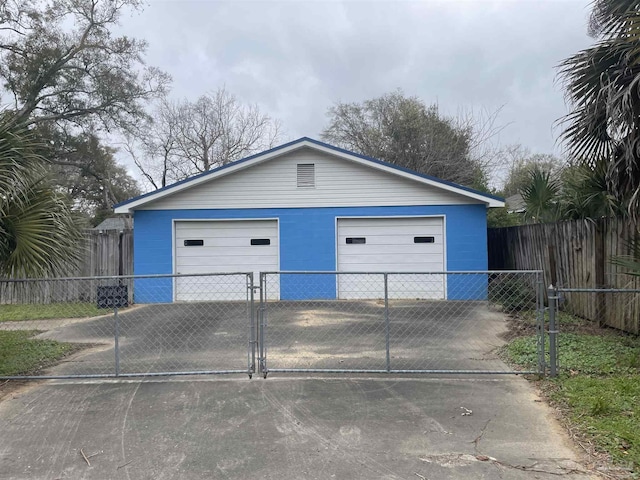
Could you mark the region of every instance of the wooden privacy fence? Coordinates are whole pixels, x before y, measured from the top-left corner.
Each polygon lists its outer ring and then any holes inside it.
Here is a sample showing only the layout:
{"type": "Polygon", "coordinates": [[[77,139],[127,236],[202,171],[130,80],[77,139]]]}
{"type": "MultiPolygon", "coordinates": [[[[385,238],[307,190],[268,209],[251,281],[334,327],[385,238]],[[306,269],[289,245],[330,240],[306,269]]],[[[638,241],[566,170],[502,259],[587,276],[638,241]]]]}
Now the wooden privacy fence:
{"type": "MultiPolygon", "coordinates": [[[[640,278],[628,275],[624,268],[613,265],[610,261],[613,256],[630,254],[629,242],[639,235],[625,220],[613,218],[604,218],[596,220],[576,220],[547,224],[538,224],[488,229],[489,270],[521,270],[540,269],[544,271],[545,286],[553,285],[566,288],[640,289],[640,278]]],[[[631,333],[640,334],[640,294],[606,293],[567,293],[563,294],[564,309],[576,315],[631,333]]]]}
{"type": "MultiPolygon", "coordinates": [[[[123,230],[85,230],[83,243],[78,246],[82,254],[82,258],[78,266],[70,267],[68,271],[60,271],[56,277],[87,277],[129,275],[133,275],[133,229],[123,230]]],[[[51,281],[43,279],[36,281],[14,282],[0,281],[0,304],[25,303],[39,303],[96,301],[97,284],[108,285],[109,281],[96,282],[87,280],[51,281]]],[[[131,287],[128,296],[132,295],[131,287]]]]}
{"type": "Polygon", "coordinates": [[[84,258],[79,267],[76,276],[91,277],[98,276],[129,275],[133,274],[133,229],[126,229],[124,230],[104,230],[100,231],[94,230],[89,230],[85,232],[84,258]]]}

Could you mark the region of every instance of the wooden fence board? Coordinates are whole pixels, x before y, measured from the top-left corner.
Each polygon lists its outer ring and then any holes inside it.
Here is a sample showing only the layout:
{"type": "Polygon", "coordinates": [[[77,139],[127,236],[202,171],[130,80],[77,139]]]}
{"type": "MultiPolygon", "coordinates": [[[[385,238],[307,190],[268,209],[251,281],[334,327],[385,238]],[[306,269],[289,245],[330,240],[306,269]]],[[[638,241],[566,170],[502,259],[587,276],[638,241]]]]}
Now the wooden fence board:
{"type": "MultiPolygon", "coordinates": [[[[78,265],[66,271],[62,271],[55,277],[87,277],[129,275],[133,275],[133,229],[120,230],[88,230],[84,232],[84,242],[79,247],[82,253],[82,259],[78,265]]],[[[0,279],[0,304],[23,303],[86,302],[94,302],[96,298],[96,286],[106,282],[90,281],[48,281],[44,279],[36,282],[4,282],[0,279]]],[[[130,298],[133,292],[130,285],[129,292],[130,298]]]]}
{"type": "MultiPolygon", "coordinates": [[[[577,220],[548,224],[539,224],[493,229],[488,230],[489,269],[495,270],[544,270],[545,285],[551,285],[551,279],[557,275],[557,286],[568,288],[603,288],[634,289],[640,288],[640,278],[628,275],[624,269],[611,264],[611,256],[631,254],[629,243],[637,233],[628,222],[622,219],[610,218],[595,220],[577,220]],[[550,261],[550,245],[555,257],[555,272],[552,276],[550,261]],[[599,231],[602,237],[600,246],[597,239],[599,231]]],[[[583,293],[567,293],[563,301],[564,308],[579,316],[619,329],[640,335],[640,294],[608,294],[603,297],[599,294],[583,293]]]]}

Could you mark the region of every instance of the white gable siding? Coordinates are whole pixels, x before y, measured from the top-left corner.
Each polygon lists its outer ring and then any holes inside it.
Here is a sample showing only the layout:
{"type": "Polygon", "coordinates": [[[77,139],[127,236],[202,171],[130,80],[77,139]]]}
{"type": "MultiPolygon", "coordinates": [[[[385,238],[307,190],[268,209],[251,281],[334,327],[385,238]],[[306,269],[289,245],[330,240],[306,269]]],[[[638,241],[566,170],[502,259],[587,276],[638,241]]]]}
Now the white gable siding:
{"type": "Polygon", "coordinates": [[[340,159],[331,155],[304,148],[272,160],[165,197],[140,207],[144,210],[185,209],[264,208],[309,207],[418,205],[441,205],[481,203],[460,195],[340,159]],[[297,167],[298,163],[315,164],[315,188],[297,188],[297,167]]]}

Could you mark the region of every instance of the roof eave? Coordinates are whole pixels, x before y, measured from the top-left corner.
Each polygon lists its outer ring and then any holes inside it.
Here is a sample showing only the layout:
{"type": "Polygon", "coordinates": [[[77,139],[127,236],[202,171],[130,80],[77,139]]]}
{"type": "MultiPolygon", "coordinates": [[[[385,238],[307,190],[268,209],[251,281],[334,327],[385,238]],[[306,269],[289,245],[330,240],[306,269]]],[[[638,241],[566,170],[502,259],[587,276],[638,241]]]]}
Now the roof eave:
{"type": "Polygon", "coordinates": [[[269,160],[274,157],[289,153],[301,148],[307,147],[344,158],[369,167],[377,169],[470,198],[486,204],[487,208],[504,207],[505,203],[503,199],[472,190],[468,188],[416,173],[390,164],[305,137],[299,139],[227,165],[218,169],[193,177],[156,191],[145,194],[114,206],[114,213],[132,213],[137,207],[178,192],[269,160]]]}

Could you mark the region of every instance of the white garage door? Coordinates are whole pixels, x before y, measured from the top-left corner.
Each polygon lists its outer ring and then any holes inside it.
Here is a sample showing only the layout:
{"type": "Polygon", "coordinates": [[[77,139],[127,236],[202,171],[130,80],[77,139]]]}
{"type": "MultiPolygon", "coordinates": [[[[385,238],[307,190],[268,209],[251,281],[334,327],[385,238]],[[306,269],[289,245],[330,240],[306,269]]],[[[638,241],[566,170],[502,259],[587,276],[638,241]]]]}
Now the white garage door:
{"type": "MultiPolygon", "coordinates": [[[[444,271],[444,230],[442,217],[424,218],[414,217],[406,218],[346,218],[338,219],[338,270],[342,272],[435,272],[444,271]]],[[[445,298],[445,275],[389,275],[388,288],[390,298],[445,298]]],[[[384,298],[384,280],[378,275],[339,275],[339,298],[384,298]]]]}
{"type": "MultiPolygon", "coordinates": [[[[244,272],[254,272],[254,285],[259,283],[259,271],[277,271],[279,267],[279,255],[278,226],[276,220],[226,220],[224,221],[181,221],[175,223],[175,273],[182,274],[244,272]]],[[[246,291],[245,278],[237,276],[180,277],[176,281],[176,301],[246,300],[246,291]]],[[[278,298],[278,292],[273,289],[269,293],[270,298],[278,298]]]]}

